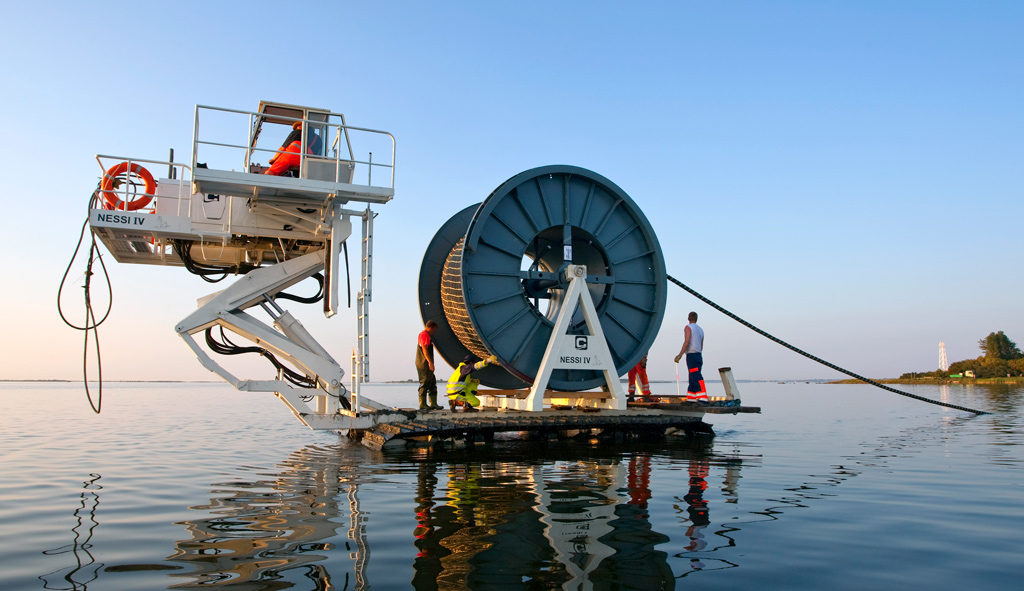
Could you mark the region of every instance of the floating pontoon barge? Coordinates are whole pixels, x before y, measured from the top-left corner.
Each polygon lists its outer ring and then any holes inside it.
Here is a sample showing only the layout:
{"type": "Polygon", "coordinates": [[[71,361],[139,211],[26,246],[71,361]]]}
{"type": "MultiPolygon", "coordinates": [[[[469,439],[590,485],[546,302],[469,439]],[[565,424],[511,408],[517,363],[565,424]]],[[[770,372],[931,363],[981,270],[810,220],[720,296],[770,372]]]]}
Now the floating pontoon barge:
{"type": "Polygon", "coordinates": [[[411,411],[388,407],[359,394],[361,385],[369,382],[374,210],[394,198],[395,138],[388,132],[348,125],[343,115],[323,109],[263,101],[255,112],[197,105],[190,163],[130,157],[96,156],[103,175],[90,203],[90,226],[118,262],[182,267],[208,281],[234,280],[227,288],[210,294],[175,328],[202,364],[241,391],[274,393],[309,428],[347,431],[375,448],[394,440],[487,439],[496,432],[556,433],[608,437],[663,433],[671,427],[690,433],[711,432],[701,420],[705,413],[758,412],[740,405],[731,371],[721,371],[727,395],[703,404],[684,404],[669,396],[629,405],[619,377],[640,360],[654,342],[665,312],[667,274],[660,245],[644,213],[620,187],[590,170],[562,165],[539,167],[511,177],[482,202],[463,209],[442,225],[427,248],[420,271],[419,291],[422,319],[438,322],[435,344],[438,354],[454,368],[467,354],[499,360],[480,372],[482,408],[478,413],[411,411]],[[348,388],[341,364],[282,305],[285,300],[304,303],[320,302],[327,318],[341,310],[342,285],[349,285],[347,246],[355,219],[361,225],[357,327],[348,388]],[[256,380],[237,377],[213,356],[255,352],[273,363],[273,374],[256,380]],[[261,162],[282,151],[276,141],[297,126],[297,163],[287,177],[268,174],[261,162]],[[321,286],[317,296],[301,297],[285,291],[311,277],[321,286]],[[167,168],[167,178],[155,178],[152,172],[167,168]]]}

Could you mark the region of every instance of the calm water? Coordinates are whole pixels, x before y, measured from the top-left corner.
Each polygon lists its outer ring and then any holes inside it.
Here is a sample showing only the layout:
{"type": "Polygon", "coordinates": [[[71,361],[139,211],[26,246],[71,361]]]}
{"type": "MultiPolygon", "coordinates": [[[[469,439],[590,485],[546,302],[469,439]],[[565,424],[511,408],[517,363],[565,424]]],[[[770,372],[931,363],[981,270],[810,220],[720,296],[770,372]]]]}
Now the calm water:
{"type": "MultiPolygon", "coordinates": [[[[432,589],[799,588],[890,589],[901,588],[974,589],[1017,588],[1024,557],[1024,388],[916,387],[913,392],[994,411],[993,415],[974,418],[862,386],[808,384],[740,383],[745,403],[763,406],[763,415],[709,417],[719,437],[700,446],[681,441],[613,446],[501,442],[493,448],[372,452],[330,433],[307,431],[271,396],[235,393],[228,385],[116,384],[106,388],[103,415],[92,415],[77,384],[0,384],[0,589],[206,589],[223,586],[247,589],[432,589]]],[[[386,403],[414,397],[408,387],[379,386],[375,396],[386,403]]]]}

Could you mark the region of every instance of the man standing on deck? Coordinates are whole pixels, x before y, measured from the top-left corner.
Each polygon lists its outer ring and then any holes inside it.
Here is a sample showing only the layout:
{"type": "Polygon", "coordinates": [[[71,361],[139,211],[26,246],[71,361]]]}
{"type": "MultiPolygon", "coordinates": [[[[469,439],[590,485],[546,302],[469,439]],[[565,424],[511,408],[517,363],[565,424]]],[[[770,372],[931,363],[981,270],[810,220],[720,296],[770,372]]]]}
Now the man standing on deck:
{"type": "Polygon", "coordinates": [[[685,341],[680,351],[674,362],[678,364],[685,353],[689,379],[686,401],[708,401],[704,379],[701,373],[703,363],[702,352],[704,341],[704,332],[696,323],[698,316],[696,312],[690,312],[688,316],[689,323],[684,330],[685,341]]]}
{"type": "Polygon", "coordinates": [[[432,340],[432,334],[436,331],[438,324],[433,320],[428,320],[425,324],[424,330],[419,334],[417,343],[415,363],[419,380],[418,396],[419,400],[419,410],[439,410],[443,408],[437,404],[437,386],[435,374],[434,355],[432,340]]]}

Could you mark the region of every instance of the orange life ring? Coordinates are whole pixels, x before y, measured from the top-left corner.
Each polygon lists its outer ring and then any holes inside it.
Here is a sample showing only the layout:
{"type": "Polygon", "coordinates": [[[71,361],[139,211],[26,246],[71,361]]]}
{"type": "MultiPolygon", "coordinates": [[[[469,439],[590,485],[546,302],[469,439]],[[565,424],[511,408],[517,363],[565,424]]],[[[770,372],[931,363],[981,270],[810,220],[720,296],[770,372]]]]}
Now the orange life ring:
{"type": "Polygon", "coordinates": [[[147,169],[136,163],[131,163],[129,168],[129,162],[120,162],[106,171],[101,184],[101,193],[105,202],[104,209],[135,211],[148,205],[151,201],[157,185],[155,179],[147,169]],[[140,177],[145,183],[145,194],[125,204],[115,193],[115,184],[121,175],[127,173],[140,177]]]}

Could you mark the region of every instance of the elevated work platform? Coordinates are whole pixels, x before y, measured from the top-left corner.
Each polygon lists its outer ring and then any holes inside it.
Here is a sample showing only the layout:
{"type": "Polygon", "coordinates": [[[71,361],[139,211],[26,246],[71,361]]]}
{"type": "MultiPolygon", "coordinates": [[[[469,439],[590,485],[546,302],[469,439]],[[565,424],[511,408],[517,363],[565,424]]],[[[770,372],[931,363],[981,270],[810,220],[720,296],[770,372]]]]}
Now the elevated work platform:
{"type": "Polygon", "coordinates": [[[244,392],[274,392],[305,424],[313,428],[348,429],[396,419],[383,406],[359,397],[356,383],[351,391],[344,385],[342,365],[277,300],[322,304],[324,316],[333,317],[351,297],[348,245],[355,219],[361,223],[359,292],[356,296],[360,325],[360,353],[352,359],[354,374],[368,374],[368,329],[374,205],[388,203],[394,196],[395,138],[385,131],[347,125],[343,113],[262,100],[256,112],[196,105],[190,163],[175,162],[173,149],[165,160],[97,154],[101,175],[90,200],[90,227],[118,262],[181,267],[211,283],[231,278],[233,284],[197,301],[198,308],[175,328],[205,367],[244,392]],[[274,373],[250,380],[220,361],[242,353],[260,354],[272,364],[274,373]],[[307,279],[315,280],[319,289],[311,295],[284,291],[307,279]],[[270,322],[256,316],[262,308],[270,322]]]}
{"type": "MultiPolygon", "coordinates": [[[[198,168],[193,171],[193,188],[195,193],[243,196],[261,198],[274,197],[318,201],[336,199],[343,204],[353,200],[365,203],[378,204],[386,203],[394,197],[393,187],[378,187],[331,180],[305,178],[297,180],[293,178],[242,172],[198,168]]],[[[333,170],[334,161],[330,161],[330,165],[333,170]]]]}

